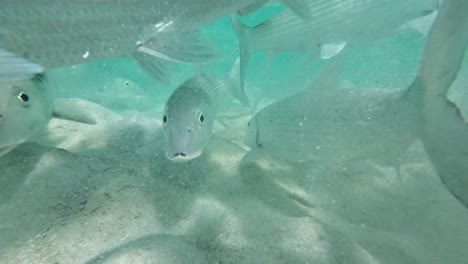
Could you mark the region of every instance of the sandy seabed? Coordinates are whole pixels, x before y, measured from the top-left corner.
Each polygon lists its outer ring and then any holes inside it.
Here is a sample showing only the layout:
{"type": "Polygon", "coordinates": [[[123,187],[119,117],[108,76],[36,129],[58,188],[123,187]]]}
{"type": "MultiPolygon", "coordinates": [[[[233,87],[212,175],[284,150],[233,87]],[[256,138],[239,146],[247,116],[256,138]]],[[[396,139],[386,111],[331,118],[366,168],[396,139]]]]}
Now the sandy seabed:
{"type": "Polygon", "coordinates": [[[434,171],[420,142],[415,142],[405,154],[399,170],[379,165],[371,160],[336,168],[327,164],[292,164],[259,152],[251,152],[215,136],[202,157],[187,163],[173,163],[165,159],[161,151],[162,140],[161,125],[157,118],[143,114],[121,116],[99,107],[92,107],[95,125],[54,118],[50,123],[46,144],[24,144],[0,159],[0,263],[326,263],[443,263],[460,264],[468,262],[468,210],[450,195],[434,171]]]}

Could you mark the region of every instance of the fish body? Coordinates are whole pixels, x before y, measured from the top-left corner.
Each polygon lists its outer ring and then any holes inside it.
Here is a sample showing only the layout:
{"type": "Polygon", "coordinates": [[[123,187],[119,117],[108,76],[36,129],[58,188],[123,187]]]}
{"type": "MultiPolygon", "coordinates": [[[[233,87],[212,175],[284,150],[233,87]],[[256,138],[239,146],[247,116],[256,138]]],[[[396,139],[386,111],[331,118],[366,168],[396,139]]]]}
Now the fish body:
{"type": "Polygon", "coordinates": [[[364,89],[341,89],[336,88],[316,90],[309,89],[270,105],[258,113],[249,121],[245,143],[252,148],[261,150],[289,160],[321,163],[325,160],[332,161],[337,166],[351,160],[358,160],[367,157],[380,157],[388,164],[395,165],[394,157],[403,150],[417,137],[420,121],[420,113],[417,102],[404,90],[364,89]],[[373,143],[369,144],[370,139],[373,143]]]}
{"type": "Polygon", "coordinates": [[[203,84],[213,85],[214,90],[220,88],[218,84],[203,76],[198,75],[188,80],[178,87],[169,98],[166,105],[163,118],[166,147],[166,158],[173,160],[189,160],[201,155],[202,150],[210,138],[213,124],[216,112],[216,107],[210,93],[203,88],[203,84]]]}
{"type": "MultiPolygon", "coordinates": [[[[22,1],[4,0],[0,12],[0,49],[11,53],[32,63],[30,76],[38,72],[37,65],[47,69],[81,63],[96,59],[133,56],[144,68],[156,78],[164,81],[168,70],[163,63],[145,55],[165,60],[188,63],[196,63],[208,61],[217,58],[215,47],[198,32],[201,27],[215,20],[249,6],[254,5],[261,0],[173,0],[169,1],[157,0],[102,1],[90,0],[67,2],[56,0],[41,2],[29,0],[22,1]]],[[[11,68],[15,65],[8,64],[0,57],[0,78],[4,68],[11,68]]],[[[15,75],[11,73],[5,78],[15,79],[15,75]]]]}
{"type": "MultiPolygon", "coordinates": [[[[309,19],[304,20],[293,15],[289,10],[285,10],[274,17],[255,27],[247,27],[232,15],[232,22],[240,40],[241,64],[241,79],[243,79],[249,58],[255,51],[264,51],[270,53],[275,53],[301,51],[320,51],[322,59],[328,59],[336,55],[348,45],[355,44],[377,39],[392,33],[407,23],[430,13],[433,17],[438,6],[438,1],[432,0],[369,0],[365,1],[359,0],[309,0],[307,4],[312,13],[309,19]]],[[[433,20],[427,20],[427,28],[433,20]]]]}
{"type": "Polygon", "coordinates": [[[453,82],[458,80],[457,75],[463,62],[466,68],[466,48],[468,44],[468,17],[465,12],[468,8],[468,1],[460,0],[444,0],[443,4],[429,34],[420,69],[417,77],[414,82],[413,86],[424,91],[422,102],[423,122],[422,137],[426,150],[443,182],[454,195],[468,208],[468,124],[455,104],[447,99],[447,93],[453,82]]]}
{"type": "Polygon", "coordinates": [[[0,82],[0,156],[5,154],[18,145],[28,140],[36,135],[43,130],[51,117],[52,113],[50,90],[45,84],[46,80],[44,75],[40,75],[30,80],[15,82],[0,82]]]}
{"type": "Polygon", "coordinates": [[[468,186],[468,125],[463,119],[455,105],[447,100],[447,92],[456,78],[468,44],[468,19],[464,12],[468,7],[468,2],[461,0],[445,0],[428,36],[420,69],[414,81],[406,90],[333,89],[326,85],[325,90],[314,84],[315,90],[310,89],[275,103],[260,111],[250,121],[245,143],[256,150],[262,150],[274,155],[294,161],[317,161],[317,166],[338,166],[344,162],[353,162],[365,159],[373,159],[386,162],[397,166],[400,155],[413,140],[420,138],[439,175],[448,188],[464,205],[468,207],[468,197],[466,193],[468,186]]]}
{"type": "Polygon", "coordinates": [[[238,97],[244,95],[239,93],[240,86],[235,81],[238,74],[239,64],[239,59],[237,59],[226,79],[216,79],[210,78],[203,74],[198,74],[181,84],[170,96],[166,104],[163,116],[163,120],[165,140],[165,147],[166,157],[171,160],[178,161],[186,161],[200,156],[211,137],[213,124],[220,109],[229,104],[233,97],[247,105],[246,97],[238,97]]]}

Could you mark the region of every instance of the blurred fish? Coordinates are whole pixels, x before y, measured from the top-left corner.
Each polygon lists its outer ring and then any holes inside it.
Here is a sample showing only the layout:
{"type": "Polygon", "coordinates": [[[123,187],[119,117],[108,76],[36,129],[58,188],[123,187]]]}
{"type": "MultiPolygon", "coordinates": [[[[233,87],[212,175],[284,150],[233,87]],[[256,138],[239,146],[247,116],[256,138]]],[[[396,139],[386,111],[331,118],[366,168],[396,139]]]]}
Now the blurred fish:
{"type": "Polygon", "coordinates": [[[201,155],[212,134],[212,127],[218,111],[232,100],[232,95],[245,105],[249,104],[248,100],[244,94],[240,92],[240,86],[236,81],[239,69],[239,59],[237,59],[232,68],[227,80],[211,79],[202,74],[198,74],[181,84],[172,94],[167,101],[164,112],[163,117],[166,157],[171,160],[178,161],[188,161],[201,155]]]}
{"type": "Polygon", "coordinates": [[[316,82],[307,90],[270,105],[255,115],[249,122],[245,143],[254,149],[267,152],[288,160],[299,161],[316,161],[317,167],[328,161],[327,166],[340,166],[341,162],[352,162],[372,158],[398,168],[400,154],[416,139],[421,138],[426,149],[440,176],[451,192],[468,207],[468,195],[466,191],[468,187],[468,124],[464,121],[455,105],[447,100],[446,94],[455,79],[460,67],[468,41],[468,18],[465,13],[468,8],[468,2],[463,0],[445,0],[428,36],[420,70],[416,78],[410,87],[402,90],[364,89],[337,89],[336,71],[326,70],[316,82]]]}
{"type": "Polygon", "coordinates": [[[324,161],[329,161],[337,167],[348,161],[363,159],[370,157],[380,157],[384,163],[393,166],[397,165],[399,155],[418,135],[420,120],[420,107],[417,101],[417,93],[411,93],[405,90],[391,89],[339,89],[334,71],[328,69],[306,90],[270,105],[260,111],[249,121],[245,140],[245,144],[254,149],[258,149],[287,160],[325,164],[324,161]]]}
{"type": "MultiPolygon", "coordinates": [[[[113,57],[126,57],[131,56],[154,77],[164,83],[168,83],[168,69],[165,60],[186,63],[200,63],[215,59],[218,55],[215,47],[198,31],[202,26],[224,16],[250,6],[256,6],[264,0],[175,0],[169,1],[155,0],[107,1],[85,0],[77,2],[53,0],[46,3],[29,0],[20,1],[4,0],[0,12],[0,81],[7,81],[30,78],[46,69],[81,63],[92,60],[113,57]]],[[[303,14],[306,9],[303,0],[281,0],[281,2],[303,14]]]]}
{"type": "Polygon", "coordinates": [[[243,85],[244,76],[250,55],[257,51],[263,51],[271,53],[276,53],[294,51],[313,51],[319,49],[322,59],[328,59],[336,55],[347,45],[373,40],[389,34],[409,23],[409,27],[417,28],[420,32],[429,28],[435,16],[439,1],[435,0],[370,0],[366,1],[358,0],[308,0],[307,4],[313,15],[307,20],[301,19],[292,14],[289,10],[285,10],[276,16],[253,28],[243,25],[235,16],[231,16],[232,22],[240,41],[241,65],[241,85],[243,85]],[[414,20],[418,18],[422,19],[421,23],[414,20]]]}
{"type": "Polygon", "coordinates": [[[0,157],[13,149],[18,145],[28,140],[36,135],[44,129],[52,115],[50,92],[45,84],[46,80],[45,75],[39,74],[30,80],[15,82],[4,82],[0,83],[0,157]]]}
{"type": "Polygon", "coordinates": [[[464,58],[466,67],[466,48],[468,44],[468,17],[465,12],[468,8],[468,0],[444,0],[438,16],[428,36],[427,44],[423,54],[423,58],[418,75],[412,86],[424,91],[422,112],[424,120],[422,131],[422,137],[426,150],[443,182],[454,195],[468,208],[468,124],[464,119],[455,104],[447,99],[447,92],[456,78],[464,58]]]}
{"type": "Polygon", "coordinates": [[[101,106],[85,100],[75,98],[67,99],[55,99],[53,90],[46,74],[38,74],[31,79],[19,81],[5,82],[0,82],[0,157],[6,154],[22,143],[29,142],[37,143],[42,145],[55,146],[57,142],[51,141],[47,129],[47,125],[51,118],[61,119],[91,125],[101,125],[107,122],[112,122],[121,118],[120,116],[101,106]]]}

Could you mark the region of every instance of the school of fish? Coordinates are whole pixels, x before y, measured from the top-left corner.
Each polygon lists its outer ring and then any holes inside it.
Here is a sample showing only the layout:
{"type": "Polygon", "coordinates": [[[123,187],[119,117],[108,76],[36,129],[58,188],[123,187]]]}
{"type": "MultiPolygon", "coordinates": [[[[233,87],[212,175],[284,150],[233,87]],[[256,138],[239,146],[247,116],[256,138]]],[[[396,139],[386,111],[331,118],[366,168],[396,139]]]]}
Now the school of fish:
{"type": "Polygon", "coordinates": [[[233,28],[239,39],[239,56],[226,77],[219,78],[199,72],[178,86],[167,101],[162,117],[165,141],[164,156],[173,161],[189,161],[201,156],[213,133],[213,126],[220,108],[227,107],[234,98],[248,108],[249,101],[243,89],[250,57],[257,51],[275,55],[288,52],[319,53],[318,59],[331,59],[330,66],[304,91],[271,104],[254,115],[246,125],[245,143],[252,151],[265,152],[293,161],[309,162],[326,155],[338,163],[373,157],[398,168],[398,157],[413,139],[420,138],[441,178],[453,194],[468,207],[468,195],[464,189],[468,184],[468,155],[468,126],[456,106],[447,100],[446,95],[460,68],[468,40],[468,19],[463,11],[468,9],[468,2],[461,0],[366,0],[278,0],[284,7],[283,11],[256,26],[246,26],[241,17],[260,9],[268,1],[260,0],[185,0],[163,1],[158,0],[102,1],[87,0],[76,2],[51,1],[46,5],[33,0],[20,1],[5,0],[0,11],[0,157],[43,131],[53,112],[52,105],[53,97],[47,82],[47,70],[112,57],[131,57],[152,77],[164,84],[170,82],[170,70],[168,63],[200,64],[221,58],[217,48],[202,32],[202,27],[222,17],[230,16],[233,28]],[[409,88],[398,90],[340,89],[336,81],[340,66],[339,57],[342,50],[346,47],[376,40],[405,29],[415,29],[428,37],[417,76],[409,88]],[[368,144],[369,141],[385,143],[368,144]]]}

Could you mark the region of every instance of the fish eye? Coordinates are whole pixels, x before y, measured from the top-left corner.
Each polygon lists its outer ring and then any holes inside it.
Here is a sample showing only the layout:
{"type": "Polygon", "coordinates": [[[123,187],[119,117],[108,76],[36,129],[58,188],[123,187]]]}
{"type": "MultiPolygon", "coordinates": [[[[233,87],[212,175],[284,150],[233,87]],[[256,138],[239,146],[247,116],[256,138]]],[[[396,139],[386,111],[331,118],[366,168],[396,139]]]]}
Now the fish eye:
{"type": "Polygon", "coordinates": [[[20,101],[25,102],[25,103],[29,101],[29,97],[26,93],[22,92],[20,92],[17,97],[20,101]]]}
{"type": "Polygon", "coordinates": [[[163,122],[166,123],[167,121],[167,117],[165,114],[163,117],[163,122]]]}
{"type": "Polygon", "coordinates": [[[204,115],[202,113],[199,118],[200,122],[203,123],[205,118],[204,119],[204,115]]]}

